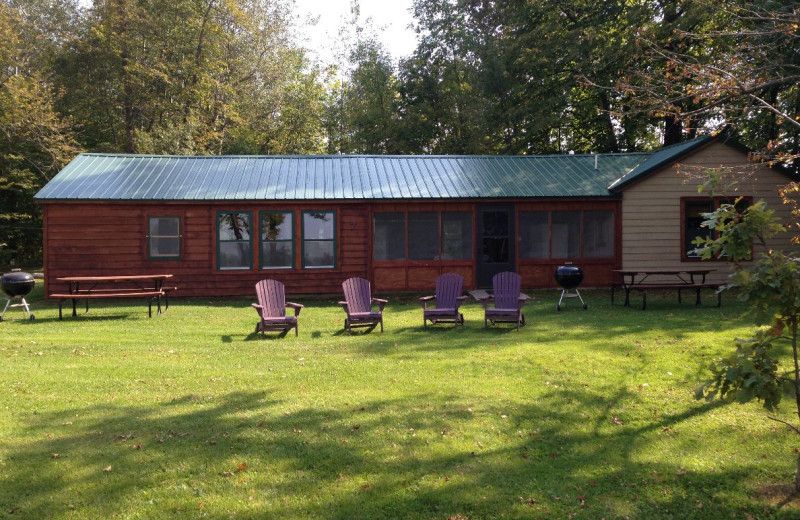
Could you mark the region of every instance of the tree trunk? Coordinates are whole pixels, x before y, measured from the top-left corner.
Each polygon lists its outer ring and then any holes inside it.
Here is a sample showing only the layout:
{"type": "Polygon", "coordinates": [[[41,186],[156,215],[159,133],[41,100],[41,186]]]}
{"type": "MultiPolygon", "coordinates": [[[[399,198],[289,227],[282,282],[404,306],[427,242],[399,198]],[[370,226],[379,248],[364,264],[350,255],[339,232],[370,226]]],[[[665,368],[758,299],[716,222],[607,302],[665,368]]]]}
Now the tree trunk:
{"type": "Polygon", "coordinates": [[[795,494],[800,494],[800,455],[798,455],[798,460],[796,473],[795,477],[794,490],[795,494]]]}
{"type": "MultiPolygon", "coordinates": [[[[796,315],[793,315],[790,320],[791,332],[792,350],[794,366],[794,374],[795,402],[797,415],[800,417],[800,360],[798,356],[798,319],[796,315]]],[[[795,477],[795,493],[800,493],[800,454],[798,457],[798,464],[795,477]]]]}
{"type": "Polygon", "coordinates": [[[666,116],[664,119],[664,147],[682,142],[682,138],[683,126],[681,120],[674,116],[666,116]]]}

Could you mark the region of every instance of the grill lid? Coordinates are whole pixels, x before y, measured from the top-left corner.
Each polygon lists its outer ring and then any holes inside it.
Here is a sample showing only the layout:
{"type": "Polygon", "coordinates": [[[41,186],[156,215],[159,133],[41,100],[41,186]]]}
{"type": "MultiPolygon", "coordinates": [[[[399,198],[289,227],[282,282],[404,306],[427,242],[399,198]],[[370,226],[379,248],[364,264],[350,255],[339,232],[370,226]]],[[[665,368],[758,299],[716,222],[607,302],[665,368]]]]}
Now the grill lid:
{"type": "Polygon", "coordinates": [[[565,289],[573,289],[579,286],[583,279],[584,275],[583,271],[580,267],[572,265],[562,265],[557,268],[554,275],[556,282],[565,289]]]}
{"type": "Polygon", "coordinates": [[[9,297],[22,296],[27,295],[33,288],[35,284],[35,280],[32,274],[15,270],[10,273],[6,273],[0,277],[0,287],[9,297]]]}

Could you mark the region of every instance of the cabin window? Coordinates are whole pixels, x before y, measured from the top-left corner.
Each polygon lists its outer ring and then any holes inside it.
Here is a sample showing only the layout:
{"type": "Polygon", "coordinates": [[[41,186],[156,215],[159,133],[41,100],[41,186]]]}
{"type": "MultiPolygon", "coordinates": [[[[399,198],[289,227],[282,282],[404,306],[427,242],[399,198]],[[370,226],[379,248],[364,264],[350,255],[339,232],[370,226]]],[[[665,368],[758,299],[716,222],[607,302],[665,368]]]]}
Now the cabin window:
{"type": "Polygon", "coordinates": [[[437,260],[439,257],[439,217],[438,213],[432,212],[413,212],[408,214],[408,260],[437,260]]]}
{"type": "Polygon", "coordinates": [[[521,258],[531,258],[542,259],[549,258],[550,254],[550,212],[546,211],[534,211],[530,212],[521,212],[519,217],[520,239],[519,254],[521,258]]]}
{"type": "Polygon", "coordinates": [[[585,211],[524,211],[519,213],[519,257],[526,259],[567,259],[590,258],[612,258],[614,254],[615,239],[614,234],[614,212],[610,210],[587,210],[585,211]]]}
{"type": "Polygon", "coordinates": [[[218,269],[223,270],[243,270],[252,268],[252,215],[248,212],[218,212],[217,217],[218,269]]]}
{"type": "Polygon", "coordinates": [[[336,252],[335,211],[304,211],[302,217],[303,253],[302,251],[303,269],[335,268],[336,252]]]}
{"type": "Polygon", "coordinates": [[[399,212],[374,213],[373,253],[375,260],[405,260],[406,256],[406,236],[405,213],[399,212]]]}
{"type": "Polygon", "coordinates": [[[291,269],[294,265],[294,216],[293,212],[260,212],[260,244],[261,250],[260,260],[262,269],[291,269]]]}
{"type": "Polygon", "coordinates": [[[148,250],[148,258],[157,260],[174,259],[180,259],[181,253],[181,243],[180,218],[171,216],[152,216],[148,218],[148,232],[147,236],[148,250]]]}
{"type": "Polygon", "coordinates": [[[374,214],[373,253],[374,260],[384,261],[467,260],[473,259],[472,212],[379,212],[374,214]]]}
{"type": "Polygon", "coordinates": [[[682,259],[687,260],[700,260],[700,255],[694,251],[698,248],[693,242],[699,238],[714,238],[714,231],[702,224],[706,220],[705,215],[719,209],[720,205],[736,202],[737,211],[742,212],[753,202],[751,198],[741,198],[737,201],[724,197],[714,198],[687,198],[681,199],[682,209],[682,259]]]}
{"type": "Polygon", "coordinates": [[[473,249],[472,242],[473,238],[472,227],[472,214],[469,212],[442,212],[441,217],[442,260],[471,260],[473,257],[473,249]]]}
{"type": "Polygon", "coordinates": [[[551,258],[576,258],[581,257],[581,213],[578,211],[554,211],[552,214],[552,225],[551,258]]]}
{"type": "Polygon", "coordinates": [[[584,217],[584,257],[589,258],[609,258],[614,256],[614,215],[613,211],[585,211],[583,215],[584,217]]]}
{"type": "Polygon", "coordinates": [[[683,213],[684,217],[684,231],[683,250],[684,258],[691,259],[696,259],[701,256],[693,251],[698,247],[694,245],[694,241],[699,238],[708,238],[712,237],[711,229],[703,226],[705,219],[704,215],[714,211],[714,204],[712,200],[699,201],[695,200],[685,200],[683,213]]]}

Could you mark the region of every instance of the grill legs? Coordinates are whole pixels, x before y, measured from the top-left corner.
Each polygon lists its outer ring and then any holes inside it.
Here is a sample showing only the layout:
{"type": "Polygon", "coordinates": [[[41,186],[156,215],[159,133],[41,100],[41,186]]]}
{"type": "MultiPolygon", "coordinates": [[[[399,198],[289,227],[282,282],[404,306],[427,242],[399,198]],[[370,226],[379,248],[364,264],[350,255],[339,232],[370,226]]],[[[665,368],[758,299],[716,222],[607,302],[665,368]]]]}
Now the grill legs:
{"type": "Polygon", "coordinates": [[[562,289],[561,295],[559,301],[557,305],[557,311],[561,311],[561,305],[564,298],[575,298],[575,297],[579,298],[582,304],[584,310],[588,309],[588,305],[584,302],[578,290],[579,289],[574,289],[574,293],[570,292],[570,290],[566,289],[562,289]]]}
{"type": "Polygon", "coordinates": [[[9,307],[24,307],[25,312],[28,314],[30,320],[34,320],[35,316],[30,312],[29,306],[24,297],[19,297],[21,299],[21,303],[15,304],[11,304],[12,300],[18,297],[14,297],[7,299],[5,307],[3,311],[0,315],[0,321],[2,321],[6,312],[9,307]]]}

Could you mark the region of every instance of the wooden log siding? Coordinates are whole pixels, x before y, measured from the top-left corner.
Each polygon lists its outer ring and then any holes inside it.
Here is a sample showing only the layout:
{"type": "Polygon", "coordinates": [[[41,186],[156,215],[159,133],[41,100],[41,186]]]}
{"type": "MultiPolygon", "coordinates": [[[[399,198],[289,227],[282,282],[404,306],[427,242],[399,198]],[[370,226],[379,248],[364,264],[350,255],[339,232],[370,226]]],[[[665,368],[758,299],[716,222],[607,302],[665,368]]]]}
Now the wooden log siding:
{"type": "MultiPolygon", "coordinates": [[[[698,196],[698,186],[701,181],[697,175],[704,168],[717,168],[728,165],[741,168],[744,156],[742,152],[720,143],[714,143],[681,160],[680,167],[671,165],[625,188],[622,206],[622,269],[657,268],[677,269],[700,266],[699,261],[688,261],[682,258],[681,230],[683,225],[681,210],[681,198],[698,196]],[[687,171],[693,173],[692,179],[686,176],[687,171]]],[[[735,191],[717,194],[723,195],[752,197],[753,201],[764,199],[780,218],[789,218],[789,209],[782,204],[778,196],[778,188],[787,184],[790,179],[766,167],[760,167],[750,175],[741,177],[735,191]]],[[[703,261],[702,266],[718,270],[708,276],[708,283],[724,283],[730,271],[727,263],[723,261],[703,261]]],[[[788,245],[787,237],[778,237],[771,243],[771,247],[784,248],[788,245]]]]}
{"type": "MultiPolygon", "coordinates": [[[[430,291],[439,275],[449,272],[460,274],[464,279],[464,290],[475,288],[475,202],[451,201],[390,203],[375,202],[303,203],[263,203],[43,202],[47,234],[45,245],[46,292],[51,293],[64,289],[53,281],[56,277],[165,272],[174,273],[174,281],[179,290],[173,296],[224,296],[253,294],[255,284],[263,278],[274,278],[286,284],[287,293],[338,294],[345,278],[362,277],[371,280],[375,291],[430,291]],[[377,261],[373,259],[372,232],[374,212],[467,212],[473,215],[473,258],[461,260],[377,261]],[[249,212],[253,217],[252,270],[217,270],[217,215],[219,211],[249,212]],[[260,211],[292,211],[295,217],[294,228],[295,269],[260,270],[259,215],[260,211]],[[304,210],[334,211],[336,215],[336,247],[337,265],[335,269],[302,269],[302,214],[304,210]],[[172,216],[181,218],[181,259],[148,259],[147,243],[148,216],[172,216]]],[[[619,237],[619,200],[511,201],[519,211],[544,211],[613,210],[616,216],[615,237],[619,237]]],[[[556,288],[553,276],[555,269],[565,259],[524,259],[516,258],[517,272],[522,275],[524,288],[556,288]]],[[[620,267],[619,254],[609,259],[571,259],[585,270],[584,287],[604,286],[611,282],[611,270],[620,267]]]]}
{"type": "Polygon", "coordinates": [[[370,224],[367,205],[361,203],[339,204],[304,202],[300,204],[184,203],[46,202],[43,214],[47,235],[44,246],[45,280],[45,293],[58,292],[63,288],[55,281],[57,277],[166,272],[174,274],[174,284],[180,289],[173,296],[225,296],[254,294],[254,286],[262,278],[275,278],[287,285],[287,293],[339,294],[342,281],[353,276],[367,277],[371,250],[368,238],[370,224]],[[266,210],[294,211],[295,217],[295,268],[290,270],[263,270],[259,268],[259,246],[257,221],[259,212],[266,210]],[[251,212],[256,225],[253,230],[253,268],[248,270],[217,271],[217,211],[251,212]],[[337,265],[335,269],[301,269],[302,240],[300,220],[303,210],[336,211],[336,246],[337,265]],[[182,237],[180,259],[160,260],[147,259],[147,221],[150,216],[180,216],[182,237]]]}
{"type": "MultiPolygon", "coordinates": [[[[450,272],[460,274],[464,279],[464,289],[475,288],[475,275],[474,258],[459,260],[419,260],[377,261],[372,259],[373,253],[372,240],[368,252],[371,260],[371,270],[373,274],[373,286],[376,291],[429,291],[433,288],[439,275],[450,272]]],[[[371,210],[369,220],[371,240],[374,213],[385,212],[412,213],[417,212],[466,212],[472,214],[473,252],[475,248],[475,204],[471,202],[457,201],[438,201],[434,202],[396,202],[374,203],[370,205],[371,210]]]]}

